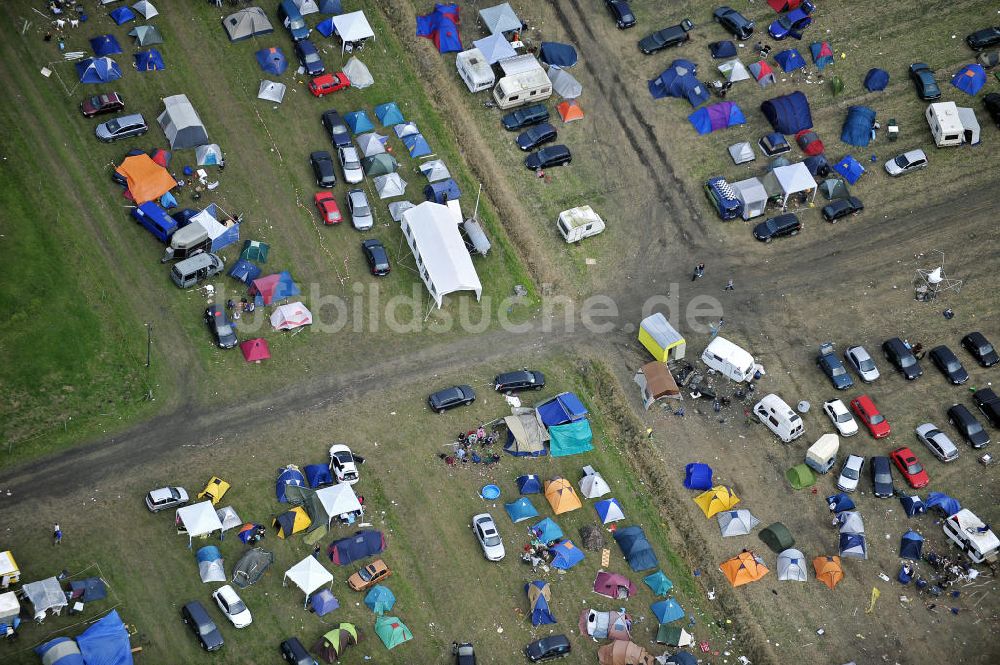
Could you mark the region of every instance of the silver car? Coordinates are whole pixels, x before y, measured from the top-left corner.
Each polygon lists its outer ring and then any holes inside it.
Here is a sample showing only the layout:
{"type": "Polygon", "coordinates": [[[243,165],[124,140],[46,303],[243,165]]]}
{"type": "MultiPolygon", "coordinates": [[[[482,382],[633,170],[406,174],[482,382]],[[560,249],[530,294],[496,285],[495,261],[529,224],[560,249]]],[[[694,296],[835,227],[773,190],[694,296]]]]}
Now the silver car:
{"type": "Polygon", "coordinates": [[[365,192],[361,189],[350,189],[347,194],[347,205],[349,214],[353,225],[355,229],[363,231],[372,229],[374,223],[371,209],[365,192]]]}
{"type": "Polygon", "coordinates": [[[845,358],[848,363],[865,383],[869,383],[873,382],[879,378],[880,374],[873,360],[865,348],[861,346],[852,346],[845,351],[845,358]]]}
{"type": "Polygon", "coordinates": [[[362,182],[364,174],[356,148],[352,146],[338,148],[338,155],[344,175],[345,182],[352,184],[356,184],[362,182]]]}
{"type": "Polygon", "coordinates": [[[959,452],[957,448],[947,435],[940,430],[932,423],[925,423],[916,428],[916,435],[919,440],[926,445],[933,455],[943,462],[949,462],[955,460],[959,456],[959,452]]]}
{"type": "Polygon", "coordinates": [[[889,160],[885,164],[885,170],[891,176],[899,176],[926,167],[928,163],[927,158],[923,150],[919,149],[915,149],[899,155],[889,160]]]}
{"type": "Polygon", "coordinates": [[[842,470],[837,482],[838,489],[847,492],[852,492],[856,490],[865,461],[865,457],[852,454],[848,456],[843,465],[842,470]]]}
{"type": "Polygon", "coordinates": [[[483,513],[474,516],[472,519],[472,528],[487,560],[492,561],[499,561],[503,559],[505,555],[503,543],[492,517],[489,513],[483,513]]]}
{"type": "Polygon", "coordinates": [[[129,114],[116,117],[97,125],[95,129],[96,137],[103,142],[112,142],[117,140],[139,136],[145,134],[149,129],[145,120],[141,114],[129,114]]]}

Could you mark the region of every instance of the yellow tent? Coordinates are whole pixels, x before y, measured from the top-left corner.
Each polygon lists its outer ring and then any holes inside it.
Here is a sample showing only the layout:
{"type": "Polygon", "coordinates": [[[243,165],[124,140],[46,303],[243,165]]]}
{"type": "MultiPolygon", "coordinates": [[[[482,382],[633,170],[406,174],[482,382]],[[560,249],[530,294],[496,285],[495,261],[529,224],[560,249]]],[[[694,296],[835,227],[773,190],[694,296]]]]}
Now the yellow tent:
{"type": "Polygon", "coordinates": [[[582,504],[569,481],[563,478],[554,478],[545,482],[545,496],[556,515],[582,508],[582,504]]]}
{"type": "Polygon", "coordinates": [[[302,506],[296,506],[290,510],[279,515],[273,520],[272,525],[276,530],[278,537],[283,539],[287,538],[308,528],[312,521],[308,514],[302,506]]]}
{"type": "Polygon", "coordinates": [[[664,362],[671,358],[680,359],[685,357],[686,341],[677,330],[673,328],[662,313],[655,313],[641,320],[638,339],[657,361],[664,362]]]}
{"type": "Polygon", "coordinates": [[[740,586],[760,579],[769,572],[762,559],[749,551],[743,551],[738,555],[722,563],[720,569],[734,587],[740,586]]]}
{"type": "Polygon", "coordinates": [[[222,498],[230,488],[230,484],[226,481],[218,477],[214,476],[208,482],[204,490],[197,495],[198,499],[206,498],[210,499],[213,505],[217,505],[222,498]]]}
{"type": "Polygon", "coordinates": [[[122,164],[116,168],[116,172],[125,178],[128,190],[137,204],[141,204],[158,198],[175,187],[177,183],[166,169],[158,164],[146,154],[127,156],[122,164]]]}
{"type": "Polygon", "coordinates": [[[843,579],[844,575],[839,556],[818,556],[813,561],[816,577],[821,582],[827,585],[830,589],[834,589],[837,584],[843,579]]]}
{"type": "Polygon", "coordinates": [[[730,487],[718,485],[694,498],[694,502],[702,509],[706,517],[710,518],[716,514],[723,511],[729,510],[737,504],[740,500],[730,487]]]}

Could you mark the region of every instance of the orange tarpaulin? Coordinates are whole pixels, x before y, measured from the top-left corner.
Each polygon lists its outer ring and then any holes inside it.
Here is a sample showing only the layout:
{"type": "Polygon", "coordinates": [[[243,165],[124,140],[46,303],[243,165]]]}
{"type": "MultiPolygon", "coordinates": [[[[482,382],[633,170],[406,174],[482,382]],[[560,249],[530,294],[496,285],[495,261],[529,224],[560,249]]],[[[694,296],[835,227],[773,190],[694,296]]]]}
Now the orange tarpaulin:
{"type": "Polygon", "coordinates": [[[572,486],[569,481],[563,478],[554,478],[545,482],[545,496],[556,515],[581,508],[582,505],[572,486]]]}
{"type": "Polygon", "coordinates": [[[117,173],[125,178],[127,183],[127,188],[135,202],[139,204],[158,199],[176,186],[176,182],[166,169],[158,164],[146,154],[128,156],[116,170],[117,173]]]}
{"type": "Polygon", "coordinates": [[[644,648],[630,641],[617,640],[598,649],[598,657],[600,665],[654,665],[655,659],[644,648]]]}
{"type": "Polygon", "coordinates": [[[740,586],[760,579],[769,572],[762,559],[747,550],[722,563],[720,569],[734,587],[740,586]]]}
{"type": "Polygon", "coordinates": [[[567,123],[584,118],[584,113],[577,100],[571,99],[559,103],[556,107],[564,123],[567,123]]]}
{"type": "Polygon", "coordinates": [[[843,579],[844,575],[839,556],[818,556],[813,561],[815,571],[817,579],[832,589],[843,579]]]}

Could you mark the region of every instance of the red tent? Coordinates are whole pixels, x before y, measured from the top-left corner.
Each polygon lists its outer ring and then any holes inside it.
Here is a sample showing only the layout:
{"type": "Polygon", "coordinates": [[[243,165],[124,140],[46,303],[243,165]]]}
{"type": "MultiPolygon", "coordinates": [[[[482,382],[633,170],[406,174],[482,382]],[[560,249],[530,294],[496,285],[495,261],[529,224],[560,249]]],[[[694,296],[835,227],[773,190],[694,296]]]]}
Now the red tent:
{"type": "Polygon", "coordinates": [[[270,358],[269,346],[266,340],[262,338],[257,338],[245,341],[240,344],[240,348],[247,362],[259,362],[270,358]]]}
{"type": "Polygon", "coordinates": [[[814,130],[808,129],[799,132],[794,136],[801,150],[808,156],[815,156],[824,153],[824,145],[814,130]]]}
{"type": "Polygon", "coordinates": [[[300,289],[286,270],[280,273],[267,275],[254,280],[248,290],[249,295],[254,296],[256,305],[268,305],[300,294],[300,289]]]}
{"type": "Polygon", "coordinates": [[[786,11],[790,11],[799,7],[801,3],[801,0],[767,0],[768,3],[773,10],[779,13],[786,11]]]}
{"type": "Polygon", "coordinates": [[[151,152],[150,156],[154,162],[163,167],[168,169],[171,158],[171,153],[163,149],[156,149],[151,152]]]}

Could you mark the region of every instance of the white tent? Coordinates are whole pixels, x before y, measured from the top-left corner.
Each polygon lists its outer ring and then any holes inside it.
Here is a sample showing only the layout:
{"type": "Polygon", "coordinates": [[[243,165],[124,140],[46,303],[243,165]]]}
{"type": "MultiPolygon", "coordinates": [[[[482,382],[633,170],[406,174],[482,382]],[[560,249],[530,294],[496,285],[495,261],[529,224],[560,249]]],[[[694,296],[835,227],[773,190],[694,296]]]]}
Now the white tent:
{"type": "Polygon", "coordinates": [[[980,124],[973,109],[966,107],[957,107],[958,117],[963,127],[965,142],[970,145],[977,145],[980,141],[980,124]]]}
{"type": "Polygon", "coordinates": [[[748,220],[763,214],[769,197],[766,189],[759,179],[754,177],[741,181],[731,183],[732,188],[735,193],[737,198],[743,203],[743,208],[742,219],[748,220]]]}
{"type": "Polygon", "coordinates": [[[404,201],[393,202],[388,205],[390,215],[394,221],[398,223],[401,222],[403,213],[416,206],[412,202],[404,200],[404,201]]]}
{"type": "Polygon", "coordinates": [[[598,509],[598,515],[600,518],[600,509],[605,510],[604,515],[601,519],[604,524],[608,524],[625,519],[625,516],[617,499],[612,498],[595,503],[595,508],[598,509]]]}
{"type": "Polygon", "coordinates": [[[483,9],[479,11],[480,18],[487,29],[492,33],[502,33],[518,31],[521,29],[521,21],[507,1],[499,5],[483,9]]]}
{"type": "Polygon", "coordinates": [[[180,507],[176,512],[176,520],[178,524],[183,526],[189,536],[189,545],[193,538],[208,535],[215,531],[220,531],[220,537],[223,528],[221,520],[217,514],[211,501],[203,501],[198,503],[180,507]]]}
{"type": "Polygon", "coordinates": [[[151,19],[159,14],[158,10],[154,7],[152,3],[147,0],[141,0],[131,7],[137,13],[141,15],[146,19],[151,19]]]}
{"type": "Polygon", "coordinates": [[[503,35],[495,33],[487,37],[474,41],[474,46],[479,50],[487,64],[491,65],[504,59],[513,57],[517,54],[515,50],[503,35]]]}
{"type": "Polygon", "coordinates": [[[288,330],[312,324],[313,320],[311,312],[299,301],[278,306],[270,317],[270,323],[275,330],[288,330]]]}
{"type": "MultiPolygon", "coordinates": [[[[198,560],[199,573],[202,583],[224,583],[228,581],[225,570],[224,561],[221,555],[214,559],[198,560]]],[[[198,550],[200,555],[202,550],[198,550]]]]}
{"type": "Polygon", "coordinates": [[[811,196],[810,200],[814,200],[818,187],[817,183],[803,162],[776,167],[764,175],[761,181],[769,196],[781,195],[783,206],[788,200],[793,194],[803,192],[811,196]]]}
{"type": "Polygon", "coordinates": [[[431,202],[424,202],[404,212],[401,223],[401,229],[415,258],[421,277],[440,309],[444,295],[458,291],[467,290],[474,291],[478,301],[482,293],[482,285],[452,214],[446,206],[431,202]]]}
{"type": "Polygon", "coordinates": [[[581,96],[582,92],[582,86],[572,74],[558,67],[551,66],[547,73],[549,79],[555,92],[562,97],[568,99],[575,99],[581,96]]]}
{"type": "Polygon", "coordinates": [[[224,156],[220,146],[217,144],[208,144],[196,147],[195,151],[197,166],[203,166],[208,165],[210,166],[224,164],[224,156]]]}
{"type": "Polygon", "coordinates": [[[348,78],[353,88],[362,89],[369,87],[374,84],[374,79],[370,71],[364,63],[356,57],[352,56],[345,65],[342,71],[348,78]]]}
{"type": "Polygon", "coordinates": [[[749,142],[742,142],[731,145],[728,150],[734,163],[738,165],[749,162],[754,161],[756,157],[753,148],[749,142]]]}
{"type": "Polygon", "coordinates": [[[229,37],[232,42],[241,41],[256,36],[273,32],[273,27],[263,9],[259,7],[248,7],[224,18],[223,25],[229,37]]]}
{"type": "Polygon", "coordinates": [[[185,94],[180,94],[163,98],[165,109],[157,119],[173,150],[192,148],[208,143],[209,139],[205,128],[198,114],[185,94]]]}
{"type": "Polygon", "coordinates": [[[356,137],[357,144],[359,149],[366,158],[378,154],[386,153],[385,144],[387,137],[374,132],[367,132],[356,137]]]}
{"type": "Polygon", "coordinates": [[[777,560],[777,576],[780,581],[797,581],[804,582],[808,580],[807,568],[807,564],[803,553],[796,549],[786,549],[779,554],[777,560]]]}
{"type": "Polygon", "coordinates": [[[339,15],[332,18],[335,29],[342,41],[342,54],[346,48],[347,43],[359,42],[370,38],[374,38],[374,33],[363,11],[357,11],[339,15]]]}
{"type": "Polygon", "coordinates": [[[396,172],[373,178],[373,183],[380,199],[392,198],[404,195],[407,183],[396,172]]]}
{"type": "Polygon", "coordinates": [[[393,126],[393,130],[397,136],[397,137],[401,139],[407,136],[420,134],[420,131],[415,122],[411,121],[397,124],[393,126]]]}
{"type": "Polygon", "coordinates": [[[234,509],[230,505],[217,510],[216,512],[221,522],[223,533],[228,530],[242,525],[243,522],[234,509]]]}
{"type": "Polygon", "coordinates": [[[750,533],[761,521],[753,516],[749,510],[743,509],[732,511],[725,511],[718,514],[717,518],[721,533],[723,537],[746,535],[750,533]]]}
{"type": "Polygon", "coordinates": [[[304,16],[310,14],[319,12],[319,8],[315,0],[293,0],[293,2],[298,9],[300,14],[304,16]]]}
{"type": "Polygon", "coordinates": [[[20,612],[20,604],[15,592],[11,591],[0,594],[0,623],[7,623],[9,619],[18,616],[20,612]]]}
{"type": "Polygon", "coordinates": [[[290,580],[306,594],[306,604],[310,594],[327,584],[332,584],[333,576],[316,558],[310,555],[305,558],[286,572],[282,584],[286,585],[286,580],[290,580]]]}
{"type": "Polygon", "coordinates": [[[842,534],[864,534],[865,531],[862,517],[857,511],[846,511],[837,514],[837,518],[840,526],[839,531],[842,534]]]}
{"type": "Polygon", "coordinates": [[[351,486],[345,483],[340,483],[316,490],[316,497],[320,502],[329,517],[327,527],[336,518],[344,514],[361,511],[362,507],[351,486]]]}
{"type": "Polygon", "coordinates": [[[66,595],[62,590],[61,585],[55,576],[41,581],[27,583],[22,586],[22,592],[32,604],[36,620],[44,619],[45,612],[52,610],[53,614],[58,614],[62,608],[68,605],[66,595]]]}
{"type": "Polygon", "coordinates": [[[420,172],[427,178],[429,182],[434,182],[449,179],[451,175],[447,167],[441,159],[435,159],[423,163],[419,165],[420,172]]]}
{"type": "Polygon", "coordinates": [[[585,474],[579,483],[582,495],[586,498],[598,498],[611,492],[610,488],[599,472],[585,474]]]}
{"type": "Polygon", "coordinates": [[[262,80],[259,87],[258,98],[281,104],[286,91],[286,85],[282,83],[266,80],[262,80]]]}
{"type": "Polygon", "coordinates": [[[728,81],[734,83],[752,78],[743,63],[738,59],[733,59],[724,62],[718,65],[718,69],[728,81]]]}

